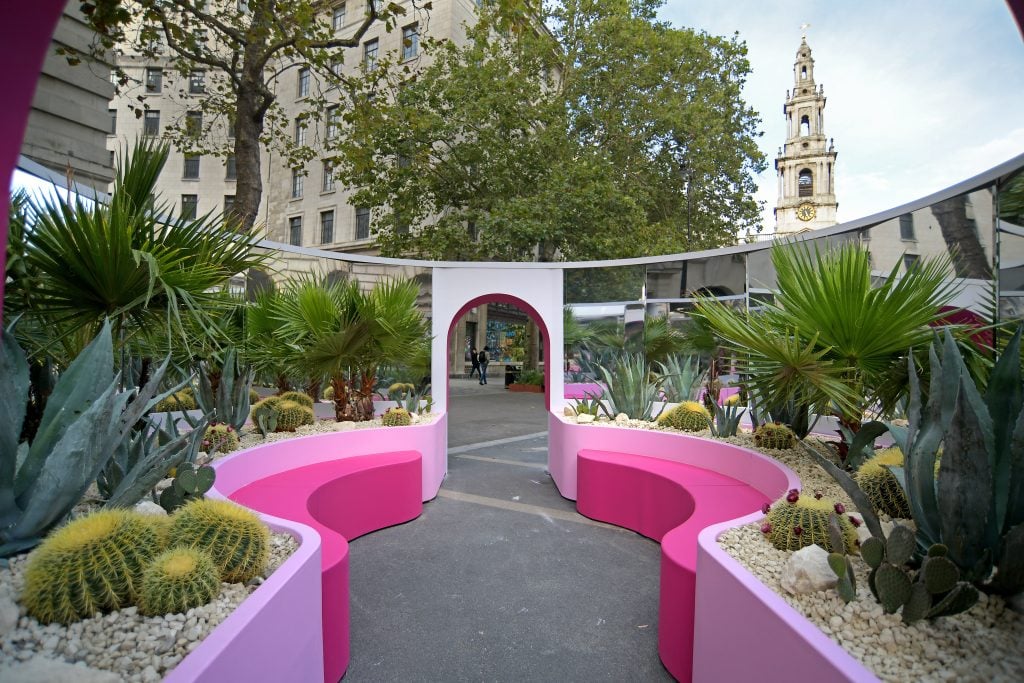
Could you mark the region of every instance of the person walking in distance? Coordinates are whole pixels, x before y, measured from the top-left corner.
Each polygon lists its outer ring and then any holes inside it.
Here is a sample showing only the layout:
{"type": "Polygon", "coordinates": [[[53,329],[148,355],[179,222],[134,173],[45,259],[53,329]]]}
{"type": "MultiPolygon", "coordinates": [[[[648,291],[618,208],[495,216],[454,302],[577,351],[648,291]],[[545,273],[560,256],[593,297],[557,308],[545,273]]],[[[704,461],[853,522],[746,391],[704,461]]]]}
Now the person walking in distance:
{"type": "Polygon", "coordinates": [[[476,372],[478,377],[480,376],[480,366],[477,348],[476,349],[475,345],[471,347],[470,354],[470,358],[472,365],[470,374],[470,378],[474,377],[473,376],[474,372],[476,372]]]}
{"type": "Polygon", "coordinates": [[[485,346],[478,356],[480,385],[487,385],[487,369],[489,362],[489,357],[488,355],[489,347],[485,346]]]}

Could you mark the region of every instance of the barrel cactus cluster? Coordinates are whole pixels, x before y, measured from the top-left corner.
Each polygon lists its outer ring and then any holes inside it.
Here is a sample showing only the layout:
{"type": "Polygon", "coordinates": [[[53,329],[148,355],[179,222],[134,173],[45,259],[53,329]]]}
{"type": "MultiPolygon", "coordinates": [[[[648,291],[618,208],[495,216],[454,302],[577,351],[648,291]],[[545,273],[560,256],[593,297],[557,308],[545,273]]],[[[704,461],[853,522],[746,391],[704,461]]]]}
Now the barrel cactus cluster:
{"type": "Polygon", "coordinates": [[[667,427],[689,432],[701,431],[709,427],[711,420],[711,415],[705,406],[696,401],[685,401],[669,410],[664,412],[658,417],[657,421],[660,426],[667,427]]]}
{"type": "Polygon", "coordinates": [[[302,426],[315,424],[315,417],[312,407],[312,399],[307,395],[296,392],[287,392],[283,395],[268,397],[258,402],[252,407],[251,416],[254,423],[258,426],[262,425],[272,432],[293,432],[302,426]],[[302,402],[286,398],[287,394],[295,394],[302,397],[302,402]]]}
{"type": "Polygon", "coordinates": [[[239,439],[238,432],[229,424],[220,423],[216,424],[212,424],[207,428],[201,446],[208,453],[227,453],[235,451],[239,445],[239,439]]]}
{"type": "Polygon", "coordinates": [[[314,400],[312,397],[305,393],[297,391],[289,391],[281,394],[279,397],[282,401],[294,401],[308,408],[312,409],[314,404],[314,400]]]}
{"type": "Polygon", "coordinates": [[[755,444],[760,448],[780,450],[788,450],[794,448],[797,440],[793,431],[785,425],[777,423],[766,423],[759,426],[753,433],[755,444]]]}
{"type": "Polygon", "coordinates": [[[874,509],[891,517],[907,519],[911,517],[910,506],[902,486],[889,468],[894,467],[904,467],[904,453],[897,447],[891,447],[877,452],[859,467],[854,478],[857,484],[869,499],[874,509]]]}
{"type": "Polygon", "coordinates": [[[269,555],[269,530],[252,512],[224,500],[193,500],[170,517],[143,514],[126,510],[101,510],[74,520],[54,532],[29,556],[21,600],[29,615],[42,623],[68,624],[103,612],[136,605],[143,614],[156,615],[184,611],[207,603],[219,594],[222,582],[244,582],[264,573],[269,555]]]}
{"type": "Polygon", "coordinates": [[[411,424],[411,414],[406,409],[398,407],[391,407],[382,416],[382,424],[389,427],[400,426],[407,426],[411,424]]]}
{"type": "Polygon", "coordinates": [[[161,400],[154,406],[153,412],[187,411],[197,409],[197,404],[193,388],[186,388],[172,394],[161,400]]]}
{"type": "Polygon", "coordinates": [[[857,553],[858,539],[856,530],[859,520],[847,514],[844,506],[820,494],[804,495],[794,488],[772,505],[766,504],[764,510],[766,517],[760,530],[777,549],[794,551],[809,545],[816,544],[830,552],[840,552],[857,553]],[[830,535],[830,517],[838,523],[844,547],[836,548],[830,535]]]}

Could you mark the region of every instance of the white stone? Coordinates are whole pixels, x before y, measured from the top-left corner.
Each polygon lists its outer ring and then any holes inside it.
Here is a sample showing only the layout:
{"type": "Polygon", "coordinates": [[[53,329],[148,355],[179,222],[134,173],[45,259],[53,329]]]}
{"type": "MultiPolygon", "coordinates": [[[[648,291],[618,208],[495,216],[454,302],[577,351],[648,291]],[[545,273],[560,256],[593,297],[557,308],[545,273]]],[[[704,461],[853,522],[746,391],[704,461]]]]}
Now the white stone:
{"type": "Polygon", "coordinates": [[[802,594],[822,591],[836,586],[839,579],[828,564],[828,552],[816,545],[810,545],[793,553],[784,565],[780,579],[782,587],[787,591],[794,594],[802,594]]]}
{"type": "Polygon", "coordinates": [[[620,413],[616,415],[615,420],[616,424],[623,425],[629,425],[630,419],[628,415],[624,413],[620,413]]]}
{"type": "Polygon", "coordinates": [[[7,592],[0,594],[0,640],[17,627],[19,619],[19,608],[7,592]]]}
{"type": "Polygon", "coordinates": [[[572,417],[576,416],[576,412],[574,408],[570,406],[565,406],[563,410],[563,415],[566,417],[572,417]]]}
{"type": "Polygon", "coordinates": [[[576,416],[576,422],[579,424],[584,424],[593,423],[595,420],[595,416],[588,414],[580,414],[576,416]]]}
{"type": "Polygon", "coordinates": [[[7,683],[52,683],[58,681],[73,681],[77,683],[120,683],[121,677],[109,671],[102,671],[86,667],[73,665],[65,662],[41,657],[36,657],[5,670],[0,670],[0,678],[7,683]]]}

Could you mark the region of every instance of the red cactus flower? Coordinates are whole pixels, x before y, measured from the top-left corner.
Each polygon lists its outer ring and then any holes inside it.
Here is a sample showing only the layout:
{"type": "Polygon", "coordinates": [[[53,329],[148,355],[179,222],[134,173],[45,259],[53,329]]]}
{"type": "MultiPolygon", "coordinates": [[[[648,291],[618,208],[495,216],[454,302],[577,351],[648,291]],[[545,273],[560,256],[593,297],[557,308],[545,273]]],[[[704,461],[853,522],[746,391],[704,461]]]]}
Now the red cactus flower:
{"type": "Polygon", "coordinates": [[[802,535],[803,531],[802,527],[800,526],[795,526],[793,529],[793,533],[797,536],[798,536],[802,535]]]}
{"type": "Polygon", "coordinates": [[[837,514],[841,514],[845,513],[845,507],[844,505],[840,503],[836,503],[834,507],[835,511],[837,514]]]}
{"type": "Polygon", "coordinates": [[[799,492],[795,489],[791,489],[787,494],[786,498],[787,502],[791,503],[796,503],[799,499],[799,492]]]}
{"type": "Polygon", "coordinates": [[[771,524],[767,522],[765,522],[765,523],[761,525],[760,529],[763,534],[767,534],[771,532],[772,528],[771,524]]]}
{"type": "Polygon", "coordinates": [[[766,502],[762,506],[761,510],[763,514],[768,514],[771,508],[771,507],[770,503],[766,502]]]}
{"type": "Polygon", "coordinates": [[[861,520],[851,515],[848,518],[855,528],[861,526],[861,520]]]}

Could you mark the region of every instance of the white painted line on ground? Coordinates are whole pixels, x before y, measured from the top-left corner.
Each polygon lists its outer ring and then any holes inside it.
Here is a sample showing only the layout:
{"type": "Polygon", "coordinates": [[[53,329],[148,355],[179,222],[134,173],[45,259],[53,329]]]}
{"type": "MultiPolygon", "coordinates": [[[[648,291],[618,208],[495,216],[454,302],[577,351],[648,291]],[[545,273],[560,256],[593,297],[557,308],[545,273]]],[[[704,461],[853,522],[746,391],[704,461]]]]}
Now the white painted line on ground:
{"type": "Polygon", "coordinates": [[[544,463],[539,463],[522,461],[510,460],[483,456],[467,455],[463,454],[454,456],[463,459],[467,459],[485,462],[511,465],[546,470],[547,465],[544,463]]]}
{"type": "Polygon", "coordinates": [[[443,489],[438,492],[438,497],[462,502],[466,502],[490,507],[540,516],[550,522],[552,518],[582,524],[620,531],[629,531],[623,528],[589,519],[575,512],[550,508],[461,492],[443,489]]]}
{"type": "Polygon", "coordinates": [[[464,445],[448,449],[448,454],[453,455],[480,449],[486,447],[503,445],[547,436],[548,431],[541,432],[518,436],[464,445]]]}

